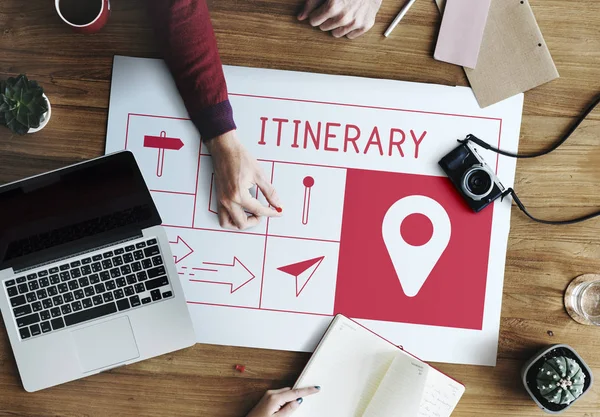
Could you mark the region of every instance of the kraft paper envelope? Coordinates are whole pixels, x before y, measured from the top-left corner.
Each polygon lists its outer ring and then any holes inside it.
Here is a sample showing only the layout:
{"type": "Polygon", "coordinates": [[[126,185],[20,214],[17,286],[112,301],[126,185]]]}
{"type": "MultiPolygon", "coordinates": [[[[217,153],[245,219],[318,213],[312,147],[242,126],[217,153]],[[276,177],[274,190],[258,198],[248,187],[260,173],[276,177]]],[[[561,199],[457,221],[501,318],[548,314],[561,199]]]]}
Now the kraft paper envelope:
{"type": "MultiPolygon", "coordinates": [[[[527,0],[521,4],[521,0],[492,0],[477,65],[475,69],[464,68],[478,102],[482,108],[496,103],[512,96],[529,90],[559,77],[559,74],[544,40],[531,8],[527,0]]],[[[444,10],[445,0],[435,0],[440,10],[444,10]]]]}

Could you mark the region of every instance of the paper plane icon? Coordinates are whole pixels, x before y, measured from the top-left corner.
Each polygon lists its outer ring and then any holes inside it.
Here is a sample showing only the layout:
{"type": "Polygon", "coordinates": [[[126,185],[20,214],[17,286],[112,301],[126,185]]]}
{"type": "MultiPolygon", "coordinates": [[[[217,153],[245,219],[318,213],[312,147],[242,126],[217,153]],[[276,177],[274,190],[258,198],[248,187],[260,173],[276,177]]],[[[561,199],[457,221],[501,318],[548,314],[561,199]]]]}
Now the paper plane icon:
{"type": "Polygon", "coordinates": [[[284,266],[277,268],[279,270],[296,278],[296,298],[300,295],[324,259],[324,256],[319,257],[284,266]]]}

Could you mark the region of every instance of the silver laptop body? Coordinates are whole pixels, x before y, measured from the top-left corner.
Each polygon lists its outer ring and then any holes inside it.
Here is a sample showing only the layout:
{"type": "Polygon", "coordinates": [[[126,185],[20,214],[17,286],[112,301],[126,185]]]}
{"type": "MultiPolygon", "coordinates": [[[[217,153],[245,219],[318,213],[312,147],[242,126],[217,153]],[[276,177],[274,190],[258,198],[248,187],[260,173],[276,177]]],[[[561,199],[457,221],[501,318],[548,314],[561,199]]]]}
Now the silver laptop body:
{"type": "Polygon", "coordinates": [[[165,230],[160,226],[161,220],[131,152],[119,152],[113,154],[2,186],[0,190],[0,308],[25,390],[31,392],[191,346],[195,343],[194,331],[165,230]]]}

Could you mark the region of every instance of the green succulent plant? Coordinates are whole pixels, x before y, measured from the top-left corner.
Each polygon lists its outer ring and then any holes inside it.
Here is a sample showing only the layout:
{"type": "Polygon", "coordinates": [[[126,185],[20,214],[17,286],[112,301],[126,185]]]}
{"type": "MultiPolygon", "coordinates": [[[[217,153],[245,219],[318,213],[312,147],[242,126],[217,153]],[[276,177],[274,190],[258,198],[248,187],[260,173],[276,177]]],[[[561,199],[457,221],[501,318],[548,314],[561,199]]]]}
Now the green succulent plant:
{"type": "Polygon", "coordinates": [[[43,116],[48,110],[48,103],[45,97],[43,97],[44,89],[40,87],[36,81],[31,81],[24,75],[22,74],[17,77],[12,77],[4,81],[0,81],[0,124],[7,126],[12,132],[22,135],[28,132],[29,128],[39,128],[43,116]]]}
{"type": "Polygon", "coordinates": [[[579,364],[573,359],[562,356],[547,359],[538,372],[536,380],[538,389],[543,398],[552,403],[564,405],[568,405],[582,395],[586,376],[579,364]]]}

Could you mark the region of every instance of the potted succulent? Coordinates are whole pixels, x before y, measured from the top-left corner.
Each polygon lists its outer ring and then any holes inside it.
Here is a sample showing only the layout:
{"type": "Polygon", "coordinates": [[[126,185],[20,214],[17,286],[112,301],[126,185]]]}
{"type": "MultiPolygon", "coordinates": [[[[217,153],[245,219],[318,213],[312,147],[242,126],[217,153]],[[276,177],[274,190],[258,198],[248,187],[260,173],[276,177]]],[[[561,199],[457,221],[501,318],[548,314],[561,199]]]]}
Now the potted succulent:
{"type": "Polygon", "coordinates": [[[0,81],[0,124],[8,127],[12,132],[22,135],[28,133],[33,133],[43,129],[50,119],[51,115],[51,107],[42,87],[37,82],[29,80],[25,75],[22,74],[17,77],[12,77],[4,81],[0,81]]]}
{"type": "Polygon", "coordinates": [[[526,363],[522,370],[522,380],[527,391],[540,408],[551,414],[559,414],[568,408],[584,394],[589,390],[593,382],[593,375],[591,370],[581,357],[568,345],[561,344],[551,346],[541,351],[526,363]]]}

